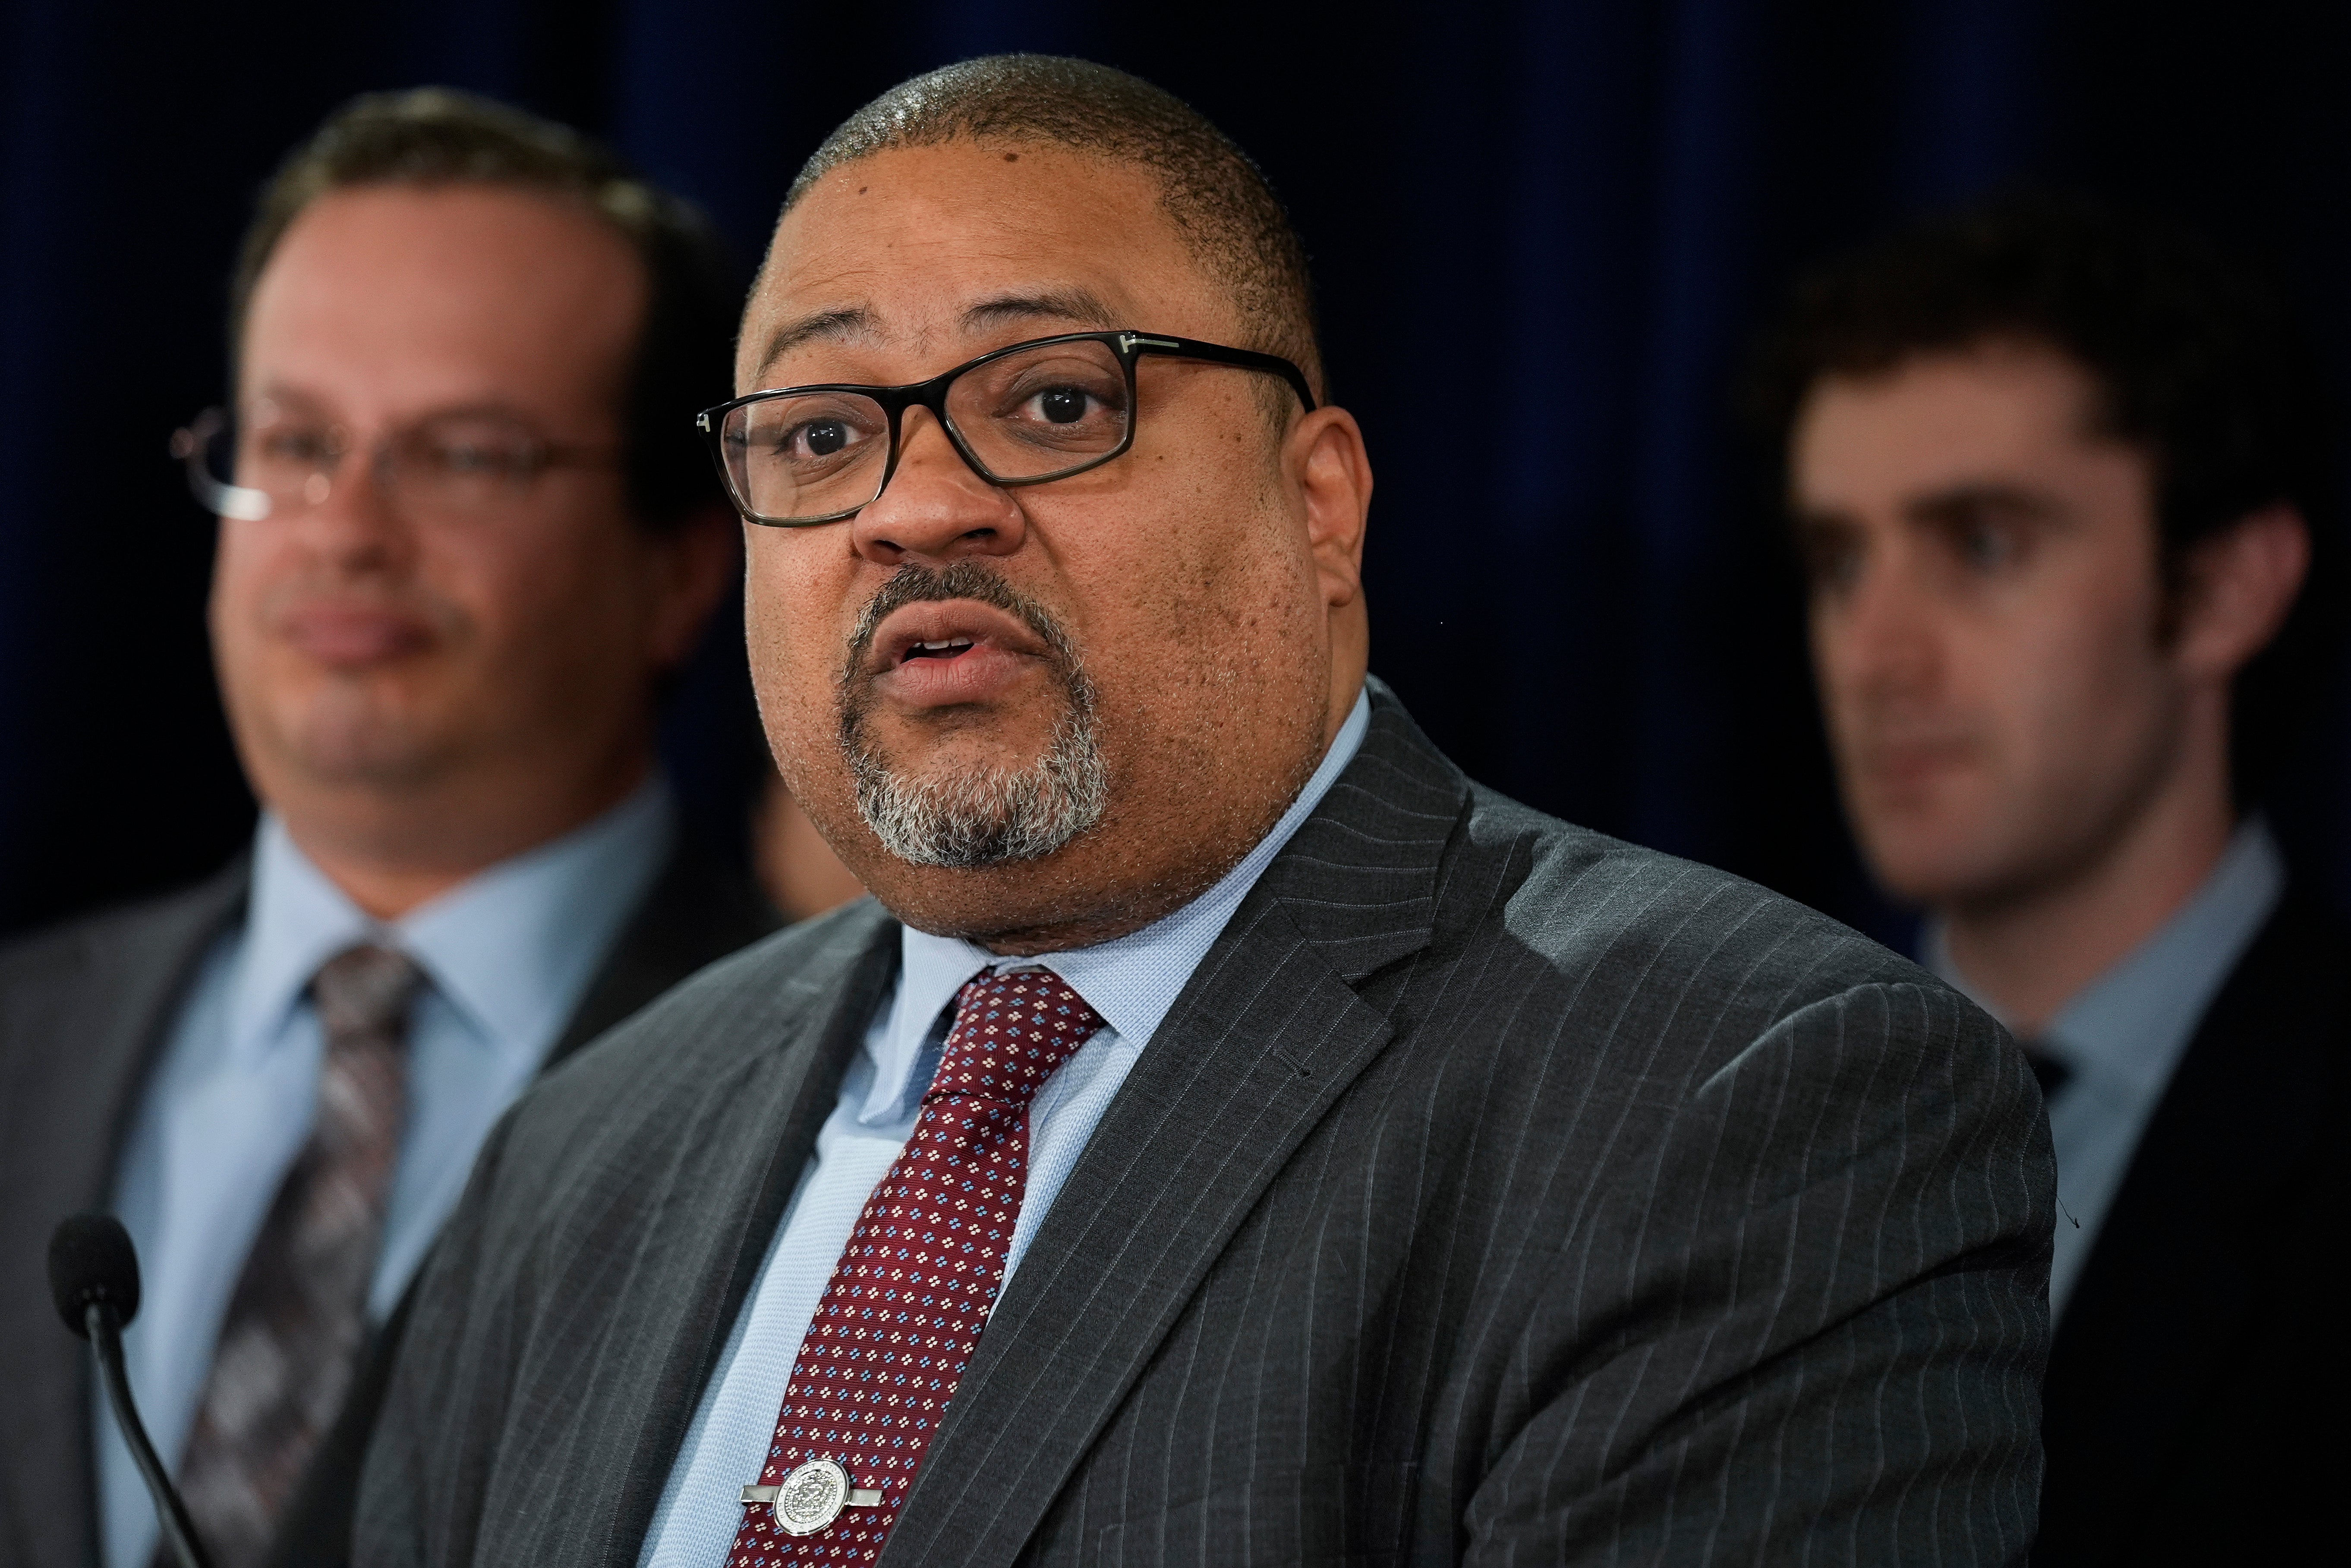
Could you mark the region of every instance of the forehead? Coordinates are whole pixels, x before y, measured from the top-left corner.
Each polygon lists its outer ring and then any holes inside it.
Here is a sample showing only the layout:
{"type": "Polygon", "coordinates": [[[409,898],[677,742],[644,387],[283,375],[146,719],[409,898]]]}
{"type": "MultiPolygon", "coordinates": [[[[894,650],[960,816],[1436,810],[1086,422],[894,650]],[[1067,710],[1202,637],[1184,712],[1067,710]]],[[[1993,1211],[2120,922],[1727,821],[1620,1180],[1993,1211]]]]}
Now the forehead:
{"type": "Polygon", "coordinates": [[[2110,462],[2124,445],[2095,429],[2096,383],[2085,370],[2058,350],[2030,344],[1994,344],[1965,351],[1913,357],[1877,375],[1827,375],[1814,384],[1800,409],[1790,445],[1792,477],[1802,500],[1819,505],[1897,499],[1904,494],[1970,483],[2058,481],[2080,464],[2110,462]]]}
{"type": "Polygon", "coordinates": [[[559,198],[492,187],[380,186],[338,192],[318,199],[289,225],[258,279],[246,321],[241,361],[248,389],[261,377],[354,399],[609,400],[633,343],[648,290],[643,265],[630,243],[590,212],[559,198]]]}
{"type": "Polygon", "coordinates": [[[966,350],[1055,331],[1124,327],[1228,340],[1237,329],[1229,296],[1208,277],[1162,208],[1158,180],[1140,167],[1027,142],[960,142],[876,153],[832,170],[783,217],[745,318],[737,376],[743,389],[776,383],[813,355],[878,354],[895,362],[936,359],[935,371],[966,350]]]}

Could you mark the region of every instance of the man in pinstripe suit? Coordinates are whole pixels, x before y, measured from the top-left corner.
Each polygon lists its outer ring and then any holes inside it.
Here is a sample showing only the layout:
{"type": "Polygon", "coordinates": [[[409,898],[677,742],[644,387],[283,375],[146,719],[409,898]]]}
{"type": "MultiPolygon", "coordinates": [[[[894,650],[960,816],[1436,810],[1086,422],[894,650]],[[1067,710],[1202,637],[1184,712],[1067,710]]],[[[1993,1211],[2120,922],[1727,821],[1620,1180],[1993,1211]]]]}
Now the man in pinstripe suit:
{"type": "Polygon", "coordinates": [[[1371,478],[1357,425],[1322,402],[1302,254],[1261,175],[1196,113],[1142,82],[1081,62],[1014,57],[956,66],[894,89],[838,130],[796,182],[744,324],[737,400],[705,417],[750,537],[749,636],[769,738],[791,791],[876,895],[706,971],[533,1092],[495,1134],[426,1282],[362,1487],[360,1563],[1252,1563],[2018,1560],[2032,1535],[2053,1180],[2045,1124],[2023,1061],[1984,1015],[1903,960],[1761,890],[1546,819],[1470,784],[1366,670],[1359,565],[1371,478]]]}

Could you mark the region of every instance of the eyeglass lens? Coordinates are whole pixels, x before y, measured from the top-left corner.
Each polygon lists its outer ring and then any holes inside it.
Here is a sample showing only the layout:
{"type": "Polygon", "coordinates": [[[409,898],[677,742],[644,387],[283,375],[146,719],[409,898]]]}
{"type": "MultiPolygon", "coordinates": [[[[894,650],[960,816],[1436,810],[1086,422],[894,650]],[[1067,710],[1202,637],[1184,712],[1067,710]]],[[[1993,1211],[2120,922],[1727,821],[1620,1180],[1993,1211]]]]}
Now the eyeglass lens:
{"type": "MultiPolygon", "coordinates": [[[[547,465],[547,447],[528,428],[494,415],[446,415],[396,433],[375,449],[376,477],[402,501],[428,513],[457,515],[485,511],[510,502],[547,465]]],[[[288,517],[324,504],[338,484],[349,483],[354,443],[348,429],[315,413],[263,399],[253,403],[239,420],[222,423],[207,434],[204,453],[204,470],[218,485],[256,491],[268,497],[267,516],[288,517]]]]}
{"type": "MultiPolygon", "coordinates": [[[[1126,439],[1132,418],[1126,370],[1113,349],[1097,340],[1043,344],[975,366],[951,382],[946,399],[947,422],[985,477],[996,482],[1035,482],[1082,468],[1113,452],[1126,439]]],[[[878,497],[889,468],[889,419],[882,404],[865,394],[820,392],[750,402],[729,411],[720,432],[729,475],[742,502],[756,516],[778,520],[824,517],[861,507],[878,497]]]]}

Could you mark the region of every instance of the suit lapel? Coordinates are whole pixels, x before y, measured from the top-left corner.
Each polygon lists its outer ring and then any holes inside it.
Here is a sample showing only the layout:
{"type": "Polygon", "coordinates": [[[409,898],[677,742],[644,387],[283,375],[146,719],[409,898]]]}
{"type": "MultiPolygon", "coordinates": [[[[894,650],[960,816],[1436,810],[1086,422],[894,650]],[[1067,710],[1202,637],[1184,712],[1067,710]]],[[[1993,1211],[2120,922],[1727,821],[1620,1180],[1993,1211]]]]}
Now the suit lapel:
{"type": "Polygon", "coordinates": [[[242,857],[210,882],[137,915],[92,922],[61,946],[45,972],[20,979],[6,1000],[9,1037],[0,1047],[11,1076],[0,1093],[0,1191],[7,1194],[0,1250],[25,1274],[0,1286],[0,1377],[11,1478],[35,1495],[16,1495],[9,1503],[35,1541],[35,1561],[80,1561],[94,1550],[90,1380],[83,1348],[57,1320],[40,1268],[50,1229],[68,1214],[108,1207],[120,1147],[172,1009],[211,940],[242,914],[250,870],[242,857]]]}
{"type": "MultiPolygon", "coordinates": [[[[776,1005],[794,1015],[769,1047],[746,1051],[737,1075],[707,1086],[734,1149],[716,1150],[711,1169],[739,1174],[716,1183],[676,1217],[679,1228],[663,1241],[664,1260],[644,1270],[645,1288],[669,1296],[685,1281],[705,1281],[664,1356],[644,1358],[642,1379],[599,1382],[576,1423],[584,1429],[636,1430],[626,1467],[589,1490],[618,1498],[609,1563],[615,1568],[634,1563],[699,1402],[814,1149],[818,1133],[838,1102],[841,1082],[897,970],[900,927],[869,903],[831,917],[841,924],[828,950],[781,981],[776,1005]]],[[[624,1304],[613,1307],[612,1321],[627,1322],[632,1316],[624,1304]]]]}
{"type": "Polygon", "coordinates": [[[1442,849],[1468,805],[1466,784],[1419,733],[1385,688],[1374,683],[1373,728],[1342,778],[1244,901],[1128,1077],[1067,1181],[983,1338],[888,1546],[892,1563],[1011,1563],[1250,1210],[1295,1149],[1390,1038],[1388,1020],[1357,996],[1356,982],[1428,944],[1442,849]]]}

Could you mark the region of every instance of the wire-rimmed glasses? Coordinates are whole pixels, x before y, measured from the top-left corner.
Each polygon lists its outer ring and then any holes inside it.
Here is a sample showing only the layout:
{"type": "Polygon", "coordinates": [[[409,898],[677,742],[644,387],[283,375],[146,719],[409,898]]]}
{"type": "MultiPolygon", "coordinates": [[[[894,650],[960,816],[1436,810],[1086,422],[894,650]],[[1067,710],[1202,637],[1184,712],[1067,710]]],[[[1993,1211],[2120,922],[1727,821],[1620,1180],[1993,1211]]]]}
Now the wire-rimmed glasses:
{"type": "Polygon", "coordinates": [[[697,415],[731,498],[747,521],[768,526],[806,527],[848,518],[879,497],[895,470],[905,409],[924,406],[937,419],[963,461],[989,484],[1015,487],[1068,477],[1111,462],[1132,445],[1136,421],[1136,360],[1147,353],[1193,360],[1280,376],[1311,413],[1317,404],[1303,372],[1286,358],[1193,340],[1118,330],[1060,335],[999,348],[925,382],[900,386],[830,383],[759,391],[718,405],[697,415]]]}
{"type": "Polygon", "coordinates": [[[368,464],[379,486],[406,508],[426,516],[458,518],[492,513],[517,501],[550,467],[610,465],[614,455],[595,448],[548,441],[515,417],[496,412],[451,412],[418,421],[362,445],[347,427],[295,404],[261,397],[247,407],[241,418],[220,407],[206,409],[172,437],[171,452],[186,465],[190,490],[205,508],[224,517],[250,521],[291,517],[325,504],[354,452],[368,464]]]}

